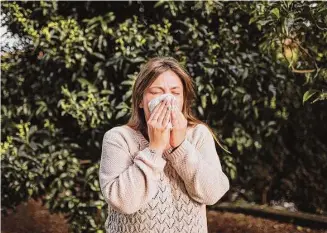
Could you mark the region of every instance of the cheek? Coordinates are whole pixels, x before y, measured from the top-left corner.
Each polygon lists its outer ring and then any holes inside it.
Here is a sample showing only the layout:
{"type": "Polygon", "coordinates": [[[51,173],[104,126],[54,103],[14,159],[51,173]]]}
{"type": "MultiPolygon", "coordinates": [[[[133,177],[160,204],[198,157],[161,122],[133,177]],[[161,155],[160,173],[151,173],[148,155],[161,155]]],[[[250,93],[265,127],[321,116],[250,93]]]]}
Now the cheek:
{"type": "Polygon", "coordinates": [[[150,113],[148,108],[148,104],[150,100],[149,100],[146,98],[144,98],[143,103],[143,110],[145,114],[146,120],[149,118],[150,113]]]}

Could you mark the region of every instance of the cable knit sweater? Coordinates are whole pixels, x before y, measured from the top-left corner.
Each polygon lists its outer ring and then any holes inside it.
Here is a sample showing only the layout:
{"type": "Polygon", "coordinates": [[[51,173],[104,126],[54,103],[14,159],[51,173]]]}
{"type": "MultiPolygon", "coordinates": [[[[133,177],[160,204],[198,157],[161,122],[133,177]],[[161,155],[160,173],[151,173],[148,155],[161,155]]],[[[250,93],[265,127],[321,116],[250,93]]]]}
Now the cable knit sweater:
{"type": "Polygon", "coordinates": [[[206,205],[211,205],[217,202],[226,192],[229,188],[229,181],[225,174],[223,173],[212,135],[206,126],[200,123],[196,126],[187,130],[186,137],[182,144],[173,151],[171,149],[164,152],[162,156],[152,156],[147,152],[149,143],[141,133],[125,125],[115,127],[105,133],[103,140],[99,174],[101,191],[108,205],[108,216],[106,220],[105,227],[107,233],[130,233],[135,232],[152,233],[207,233],[206,205]]]}

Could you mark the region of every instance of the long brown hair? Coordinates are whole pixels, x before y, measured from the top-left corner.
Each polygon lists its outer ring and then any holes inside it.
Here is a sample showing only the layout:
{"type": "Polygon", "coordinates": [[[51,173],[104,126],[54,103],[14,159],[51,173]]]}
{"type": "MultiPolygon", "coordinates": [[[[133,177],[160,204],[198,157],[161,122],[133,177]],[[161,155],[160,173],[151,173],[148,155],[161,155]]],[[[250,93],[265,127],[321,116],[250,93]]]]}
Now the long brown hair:
{"type": "Polygon", "coordinates": [[[143,99],[143,95],[145,91],[155,80],[159,75],[166,71],[170,70],[174,72],[181,80],[183,84],[183,92],[184,100],[183,105],[182,112],[187,120],[189,127],[193,127],[199,124],[203,124],[207,126],[213,137],[220,147],[221,147],[225,150],[221,145],[212,130],[208,125],[197,118],[193,113],[191,109],[192,103],[196,97],[194,89],[194,83],[192,79],[186,70],[179,64],[177,60],[171,57],[156,57],[149,60],[141,69],[137,77],[133,87],[132,98],[132,109],[131,116],[127,124],[127,125],[135,130],[139,130],[146,135],[147,125],[143,108],[138,107],[143,99]]]}

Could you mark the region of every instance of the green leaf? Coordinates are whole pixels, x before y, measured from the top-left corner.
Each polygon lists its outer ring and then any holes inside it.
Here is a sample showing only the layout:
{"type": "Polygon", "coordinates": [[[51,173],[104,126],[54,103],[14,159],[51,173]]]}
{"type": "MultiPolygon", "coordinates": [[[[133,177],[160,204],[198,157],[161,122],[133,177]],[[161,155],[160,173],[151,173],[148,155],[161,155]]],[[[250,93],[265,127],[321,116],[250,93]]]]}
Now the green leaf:
{"type": "Polygon", "coordinates": [[[320,92],[319,90],[311,89],[307,91],[306,91],[303,96],[303,104],[307,101],[314,95],[319,92],[320,92]]]}
{"type": "Polygon", "coordinates": [[[272,21],[270,20],[261,20],[257,21],[257,24],[261,26],[264,26],[268,23],[272,21]]]}
{"type": "Polygon", "coordinates": [[[275,15],[277,18],[278,20],[280,17],[280,13],[278,8],[275,8],[271,10],[271,13],[275,15]]]}
{"type": "Polygon", "coordinates": [[[248,25],[249,23],[249,25],[256,21],[257,19],[257,17],[252,17],[249,21],[248,25]]]}
{"type": "Polygon", "coordinates": [[[96,52],[94,52],[93,55],[100,59],[104,61],[105,60],[105,56],[103,54],[96,52]]]}
{"type": "Polygon", "coordinates": [[[29,196],[32,196],[33,192],[33,189],[29,188],[28,187],[28,192],[29,196]]]}
{"type": "Polygon", "coordinates": [[[211,101],[213,105],[217,103],[218,98],[216,94],[215,93],[211,93],[210,95],[211,99],[211,101]]]}
{"type": "Polygon", "coordinates": [[[228,90],[230,89],[226,88],[224,89],[223,90],[221,96],[223,97],[230,91],[228,90]]]}
{"type": "Polygon", "coordinates": [[[244,88],[242,87],[236,87],[235,90],[240,93],[243,94],[247,93],[246,92],[244,88]]]}
{"type": "Polygon", "coordinates": [[[202,97],[201,95],[201,104],[204,110],[206,108],[207,104],[207,97],[203,95],[202,97]]]}
{"type": "Polygon", "coordinates": [[[116,119],[122,118],[122,117],[126,115],[126,109],[121,109],[117,114],[115,118],[116,119]]]}
{"type": "Polygon", "coordinates": [[[156,8],[164,4],[165,2],[165,0],[161,0],[157,2],[154,6],[154,8],[156,8]]]}
{"type": "Polygon", "coordinates": [[[78,78],[77,80],[81,85],[83,88],[86,87],[90,90],[93,91],[97,91],[97,87],[86,79],[82,78],[78,78]]]}
{"type": "Polygon", "coordinates": [[[235,180],[236,178],[236,170],[234,169],[230,169],[230,176],[232,180],[235,180]]]}

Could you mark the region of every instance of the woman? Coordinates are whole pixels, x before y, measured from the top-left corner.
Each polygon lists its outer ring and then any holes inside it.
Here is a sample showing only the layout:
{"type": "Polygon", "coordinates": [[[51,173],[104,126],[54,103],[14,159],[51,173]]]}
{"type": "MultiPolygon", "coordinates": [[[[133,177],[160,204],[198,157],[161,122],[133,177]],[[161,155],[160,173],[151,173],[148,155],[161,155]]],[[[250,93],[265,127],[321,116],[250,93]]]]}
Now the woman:
{"type": "Polygon", "coordinates": [[[102,193],[109,207],[108,216],[105,225],[106,231],[111,233],[148,232],[159,232],[168,233],[183,232],[187,233],[198,232],[207,233],[206,205],[213,205],[229,190],[229,180],[223,172],[216,150],[212,131],[203,123],[192,115],[190,105],[195,96],[191,78],[183,68],[173,58],[153,58],[142,67],[134,85],[132,97],[132,110],[131,117],[127,125],[115,127],[105,133],[103,143],[99,174],[102,193]],[[167,93],[174,95],[174,101],[161,101],[150,114],[148,104],[152,99],[167,93]],[[168,123],[172,124],[172,130],[167,127],[168,123]]]}

